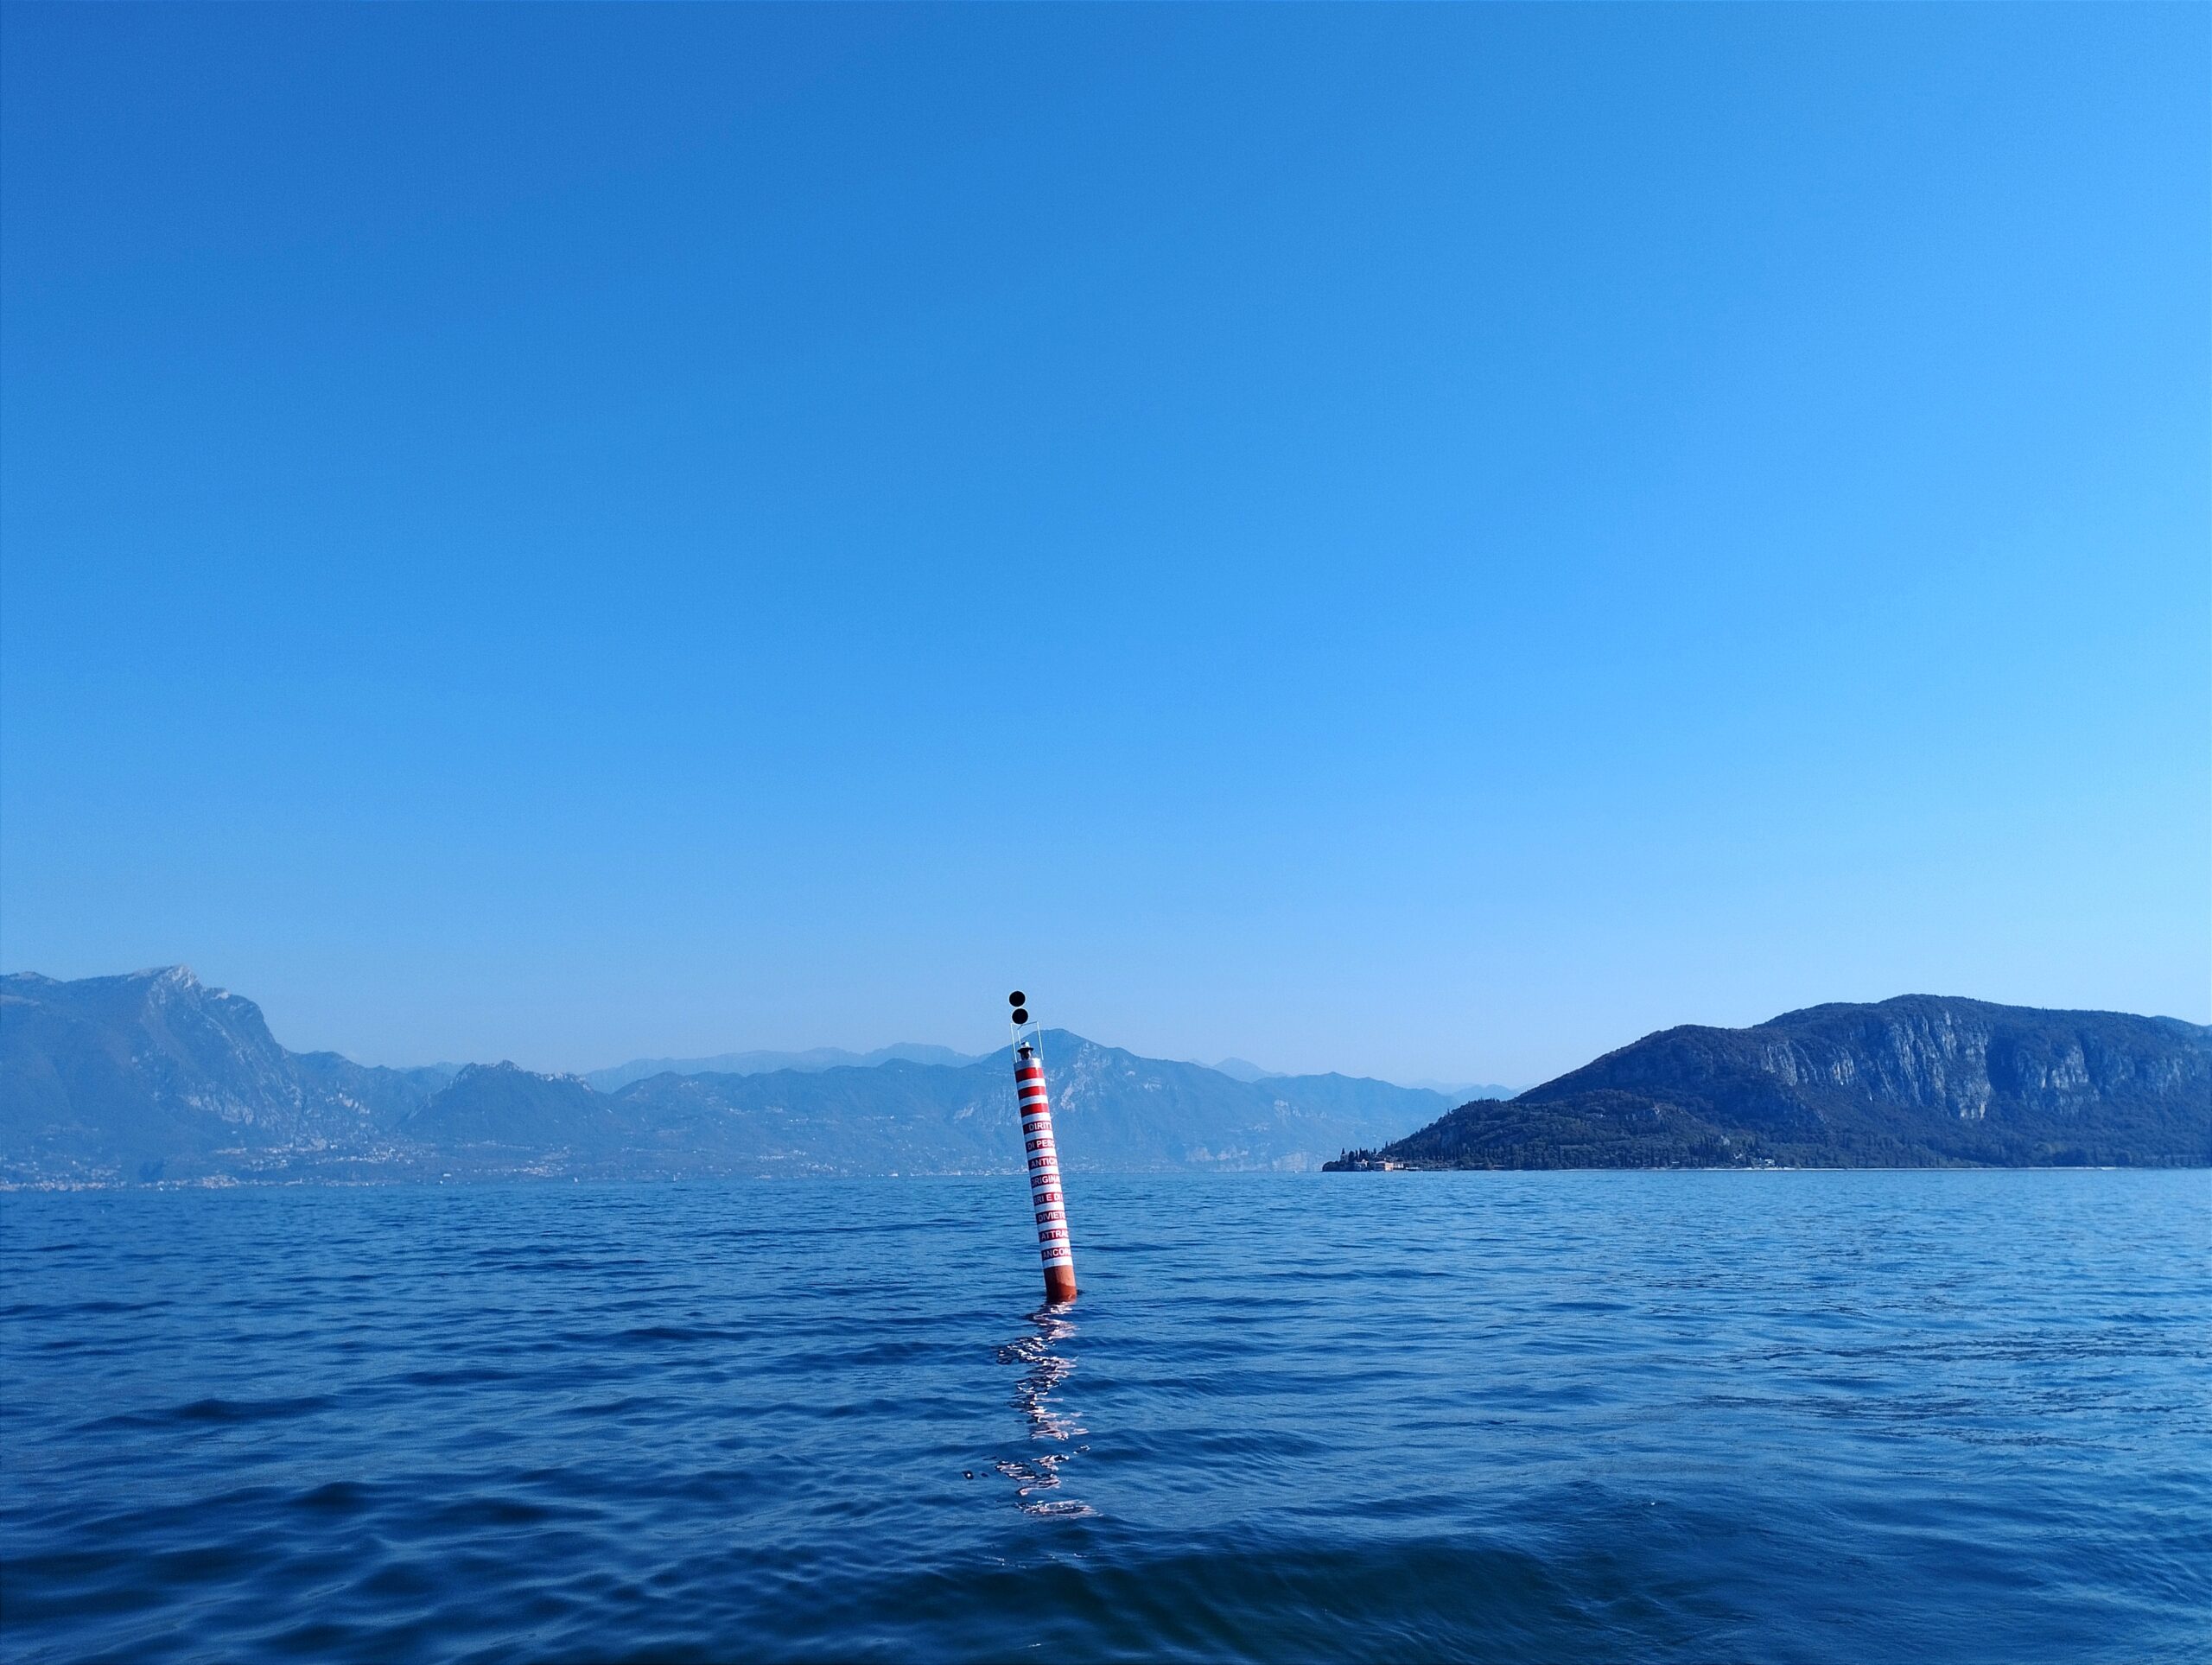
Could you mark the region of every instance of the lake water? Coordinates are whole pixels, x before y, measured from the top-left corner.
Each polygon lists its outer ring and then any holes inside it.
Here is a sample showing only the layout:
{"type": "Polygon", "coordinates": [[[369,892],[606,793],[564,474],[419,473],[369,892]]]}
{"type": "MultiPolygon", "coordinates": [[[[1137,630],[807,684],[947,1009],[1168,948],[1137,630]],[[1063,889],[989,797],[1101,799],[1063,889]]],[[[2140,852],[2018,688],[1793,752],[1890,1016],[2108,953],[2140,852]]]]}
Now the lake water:
{"type": "Polygon", "coordinates": [[[1771,1172],[1070,1177],[1083,1299],[1065,1318],[1039,1315],[1033,1233],[1020,1179],[11,1195],[0,1199],[0,1655],[12,1660],[1347,1659],[2143,1662],[2212,1657],[2212,1176],[2202,1172],[1771,1172]]]}

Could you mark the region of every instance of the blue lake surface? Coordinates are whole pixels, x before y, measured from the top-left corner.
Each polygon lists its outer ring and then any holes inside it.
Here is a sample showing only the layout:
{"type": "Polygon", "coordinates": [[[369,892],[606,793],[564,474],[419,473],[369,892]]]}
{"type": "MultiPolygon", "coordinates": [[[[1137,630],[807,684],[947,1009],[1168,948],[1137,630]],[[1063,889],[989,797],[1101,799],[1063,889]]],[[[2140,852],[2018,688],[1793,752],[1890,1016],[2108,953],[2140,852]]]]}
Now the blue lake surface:
{"type": "Polygon", "coordinates": [[[1033,1231],[1020,1179],[20,1194],[0,1198],[0,1651],[8,1660],[1249,1659],[2135,1662],[2212,1658],[2212,1176],[2202,1172],[1866,1172],[1070,1176],[1083,1299],[1065,1316],[1039,1314],[1033,1231]]]}

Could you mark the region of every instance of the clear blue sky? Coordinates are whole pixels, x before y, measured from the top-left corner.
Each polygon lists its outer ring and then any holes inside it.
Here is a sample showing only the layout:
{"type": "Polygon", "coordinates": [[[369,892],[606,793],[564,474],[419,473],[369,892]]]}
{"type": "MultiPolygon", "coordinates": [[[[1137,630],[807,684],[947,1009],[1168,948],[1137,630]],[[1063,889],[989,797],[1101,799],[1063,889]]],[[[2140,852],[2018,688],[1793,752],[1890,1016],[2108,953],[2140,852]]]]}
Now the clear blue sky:
{"type": "Polygon", "coordinates": [[[1147,1052],[1396,1075],[1533,1081],[1656,1027],[1916,991],[2212,1018],[2212,12],[2201,6],[1190,9],[9,8],[0,23],[0,959],[70,976],[180,961],[263,1002],[281,1039],[386,1062],[506,1057],[545,1069],[753,1045],[996,1041],[1004,988],[1025,985],[1050,1020],[1147,1052]]]}

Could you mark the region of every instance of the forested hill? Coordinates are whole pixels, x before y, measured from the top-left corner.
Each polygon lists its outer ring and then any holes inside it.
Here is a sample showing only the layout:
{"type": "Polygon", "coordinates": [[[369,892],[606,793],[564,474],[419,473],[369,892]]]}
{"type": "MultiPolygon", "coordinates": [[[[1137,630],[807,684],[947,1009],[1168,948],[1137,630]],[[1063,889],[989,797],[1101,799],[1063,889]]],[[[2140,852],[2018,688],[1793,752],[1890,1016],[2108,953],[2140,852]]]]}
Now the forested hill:
{"type": "Polygon", "coordinates": [[[1505,1168],[1793,1166],[2212,1166],[2212,1029],[2170,1018],[2013,1007],[1957,998],[1910,995],[1875,1004],[1815,1006],[1743,1030],[1686,1026],[1655,1033],[1511,1099],[1472,1102],[1394,1144],[1346,1153],[1332,1169],[1381,1166],[1505,1168]]]}

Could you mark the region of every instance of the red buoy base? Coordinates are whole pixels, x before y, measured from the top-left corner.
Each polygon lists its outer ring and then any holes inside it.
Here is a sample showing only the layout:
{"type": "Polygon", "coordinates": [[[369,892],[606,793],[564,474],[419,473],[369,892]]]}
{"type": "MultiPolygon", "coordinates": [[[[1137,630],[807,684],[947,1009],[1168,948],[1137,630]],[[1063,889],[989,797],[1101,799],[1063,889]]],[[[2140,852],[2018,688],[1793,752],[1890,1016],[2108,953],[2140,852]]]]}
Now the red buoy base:
{"type": "Polygon", "coordinates": [[[1049,1304],[1063,1304],[1071,1302],[1077,1298],[1077,1289],[1071,1268],[1064,1266],[1052,1266],[1045,1268],[1046,1300],[1049,1304]]]}

